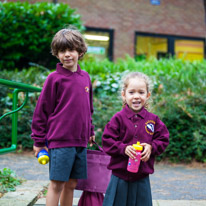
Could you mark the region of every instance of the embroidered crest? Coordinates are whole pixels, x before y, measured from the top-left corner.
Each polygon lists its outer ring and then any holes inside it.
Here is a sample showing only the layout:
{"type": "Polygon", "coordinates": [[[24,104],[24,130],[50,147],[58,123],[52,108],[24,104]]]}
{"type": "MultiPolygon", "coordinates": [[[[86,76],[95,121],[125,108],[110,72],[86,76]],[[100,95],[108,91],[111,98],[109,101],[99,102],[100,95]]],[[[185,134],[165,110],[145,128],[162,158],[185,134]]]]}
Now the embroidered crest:
{"type": "Polygon", "coordinates": [[[89,87],[87,85],[85,88],[85,91],[89,93],[89,87]]]}
{"type": "Polygon", "coordinates": [[[152,120],[148,120],[145,124],[145,129],[148,134],[153,135],[154,133],[154,128],[155,122],[152,120]]]}

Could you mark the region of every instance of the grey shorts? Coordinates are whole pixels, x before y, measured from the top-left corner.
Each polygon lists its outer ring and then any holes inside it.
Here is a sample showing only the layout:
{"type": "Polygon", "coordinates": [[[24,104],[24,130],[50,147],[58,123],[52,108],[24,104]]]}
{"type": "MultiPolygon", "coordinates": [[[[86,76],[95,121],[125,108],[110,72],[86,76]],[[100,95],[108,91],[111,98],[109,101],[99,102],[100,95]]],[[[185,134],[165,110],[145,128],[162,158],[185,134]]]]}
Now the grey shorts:
{"type": "Polygon", "coordinates": [[[50,149],[49,152],[50,157],[49,166],[49,176],[50,180],[64,181],[68,181],[70,179],[86,179],[87,177],[87,149],[83,147],[67,147],[65,148],[60,148],[50,149]]]}

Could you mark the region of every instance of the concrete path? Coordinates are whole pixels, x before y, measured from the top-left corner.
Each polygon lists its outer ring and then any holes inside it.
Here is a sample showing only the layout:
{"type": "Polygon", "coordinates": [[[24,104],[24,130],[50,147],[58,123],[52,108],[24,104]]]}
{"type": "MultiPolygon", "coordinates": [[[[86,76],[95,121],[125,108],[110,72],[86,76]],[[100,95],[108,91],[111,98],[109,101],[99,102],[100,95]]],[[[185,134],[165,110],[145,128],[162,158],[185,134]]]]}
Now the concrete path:
{"type": "MultiPolygon", "coordinates": [[[[206,206],[206,166],[197,165],[195,166],[175,165],[155,164],[155,173],[150,176],[152,190],[153,202],[153,206],[206,206]]],[[[48,185],[48,165],[40,165],[37,160],[33,155],[23,155],[12,153],[8,153],[10,154],[0,155],[0,170],[6,167],[15,171],[18,176],[24,178],[29,181],[18,187],[16,192],[12,192],[8,193],[1,198],[0,199],[0,206],[22,206],[27,205],[32,206],[35,202],[35,206],[41,206],[45,205],[45,198],[39,198],[38,195],[43,188],[48,185]],[[18,198],[15,204],[10,201],[16,197],[18,198]],[[27,198],[29,202],[20,202],[22,201],[26,201],[27,198]],[[34,196],[30,197],[30,192],[34,196]],[[25,186],[25,189],[21,188],[25,186]],[[4,204],[4,200],[6,203],[4,204]]],[[[81,191],[75,190],[74,199],[74,206],[78,204],[79,197],[81,196],[81,191]]]]}

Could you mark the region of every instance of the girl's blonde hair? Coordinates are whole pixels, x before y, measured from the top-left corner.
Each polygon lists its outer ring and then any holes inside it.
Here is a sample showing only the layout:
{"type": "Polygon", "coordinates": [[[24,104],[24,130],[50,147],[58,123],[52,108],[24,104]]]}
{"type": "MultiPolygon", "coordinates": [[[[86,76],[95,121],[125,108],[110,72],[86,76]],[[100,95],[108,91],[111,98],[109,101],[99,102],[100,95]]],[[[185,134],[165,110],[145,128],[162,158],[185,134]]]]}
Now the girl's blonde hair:
{"type": "MultiPolygon", "coordinates": [[[[139,72],[129,72],[131,73],[127,73],[124,77],[123,75],[122,81],[122,84],[121,91],[125,93],[131,79],[135,79],[136,78],[144,80],[146,85],[147,93],[148,93],[152,94],[153,84],[151,80],[146,74],[139,72]]],[[[151,98],[149,98],[149,99],[146,103],[144,107],[147,109],[149,109],[151,101],[151,98]]],[[[123,99],[123,107],[125,107],[126,103],[123,99]]]]}

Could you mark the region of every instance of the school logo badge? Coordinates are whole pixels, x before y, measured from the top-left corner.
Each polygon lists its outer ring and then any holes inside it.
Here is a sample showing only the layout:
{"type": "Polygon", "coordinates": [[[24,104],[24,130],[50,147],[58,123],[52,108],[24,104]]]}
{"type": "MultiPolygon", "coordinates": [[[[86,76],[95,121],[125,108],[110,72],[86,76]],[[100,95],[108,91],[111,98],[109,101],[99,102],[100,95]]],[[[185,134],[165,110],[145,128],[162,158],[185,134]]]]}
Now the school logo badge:
{"type": "Polygon", "coordinates": [[[87,85],[85,88],[85,91],[89,93],[89,87],[87,85]]]}
{"type": "Polygon", "coordinates": [[[152,120],[148,120],[145,124],[145,129],[148,134],[153,135],[154,134],[154,130],[155,122],[152,120]]]}

